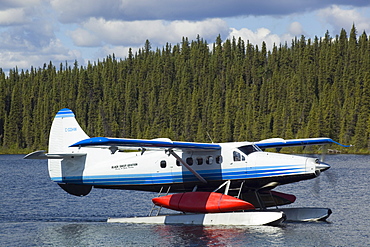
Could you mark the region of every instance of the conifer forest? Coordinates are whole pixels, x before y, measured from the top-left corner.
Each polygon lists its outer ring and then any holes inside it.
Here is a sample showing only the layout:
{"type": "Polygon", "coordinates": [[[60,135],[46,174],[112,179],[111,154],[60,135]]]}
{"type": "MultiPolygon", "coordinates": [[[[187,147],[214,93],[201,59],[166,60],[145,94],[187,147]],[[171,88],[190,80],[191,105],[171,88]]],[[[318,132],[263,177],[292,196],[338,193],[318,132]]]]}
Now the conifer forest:
{"type": "Polygon", "coordinates": [[[75,112],[77,120],[89,136],[100,136],[147,139],[165,137],[178,141],[214,142],[255,141],[271,138],[286,138],[329,137],[343,144],[353,144],[351,148],[334,147],[344,152],[370,153],[370,41],[367,33],[358,34],[354,25],[349,33],[344,29],[333,37],[328,32],[321,38],[308,39],[303,36],[297,37],[288,44],[275,44],[270,51],[264,42],[259,46],[237,38],[223,40],[218,36],[213,44],[209,44],[199,36],[193,41],[185,37],[177,44],[168,44],[160,48],[152,49],[149,39],[135,54],[131,49],[125,59],[117,59],[111,54],[101,61],[90,62],[85,66],[64,63],[57,65],[45,63],[43,67],[19,71],[16,67],[6,74],[0,69],[0,152],[18,152],[43,149],[47,150],[49,130],[55,114],[62,108],[68,108],[75,112]]]}

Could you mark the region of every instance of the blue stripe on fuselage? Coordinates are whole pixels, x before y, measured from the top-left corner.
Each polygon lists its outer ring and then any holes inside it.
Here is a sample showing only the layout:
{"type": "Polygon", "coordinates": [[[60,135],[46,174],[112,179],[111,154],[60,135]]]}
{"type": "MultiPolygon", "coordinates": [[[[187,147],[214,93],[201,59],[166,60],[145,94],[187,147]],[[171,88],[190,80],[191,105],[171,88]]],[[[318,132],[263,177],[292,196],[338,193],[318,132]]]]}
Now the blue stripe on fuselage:
{"type": "MultiPolygon", "coordinates": [[[[131,174],[127,175],[123,174],[117,175],[107,175],[68,177],[56,177],[52,178],[53,181],[61,183],[69,183],[99,185],[137,185],[160,184],[192,182],[197,182],[198,180],[190,171],[182,171],[180,172],[173,172],[149,174],[131,174]]],[[[302,167],[293,166],[289,168],[285,166],[280,167],[272,166],[270,167],[255,167],[252,169],[240,168],[204,170],[197,171],[199,174],[208,181],[217,180],[234,180],[243,179],[260,178],[274,176],[295,175],[304,173],[305,169],[302,167]]]]}

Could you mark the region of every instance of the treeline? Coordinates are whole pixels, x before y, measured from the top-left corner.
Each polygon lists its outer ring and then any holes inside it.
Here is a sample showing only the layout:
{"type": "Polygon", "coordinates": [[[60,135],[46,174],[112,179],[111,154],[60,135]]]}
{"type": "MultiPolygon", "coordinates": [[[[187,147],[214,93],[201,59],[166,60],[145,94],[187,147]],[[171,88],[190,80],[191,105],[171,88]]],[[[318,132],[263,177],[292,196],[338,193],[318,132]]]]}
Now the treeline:
{"type": "Polygon", "coordinates": [[[36,149],[47,148],[50,126],[54,116],[59,109],[68,107],[73,110],[81,126],[91,136],[104,136],[134,138],[149,138],[166,137],[177,140],[206,142],[253,141],[276,137],[286,138],[329,137],[342,143],[355,145],[351,152],[369,152],[370,112],[370,40],[365,32],[358,36],[354,25],[349,34],[344,30],[333,38],[327,33],[321,38],[307,39],[303,36],[293,40],[291,44],[275,45],[272,50],[267,50],[265,42],[259,47],[241,39],[221,40],[220,35],[212,46],[199,37],[191,42],[186,37],[178,44],[152,50],[149,40],[135,55],[130,51],[127,59],[119,60],[113,55],[85,66],[62,64],[57,67],[50,63],[41,68],[31,68],[25,71],[11,70],[7,76],[1,71],[0,78],[0,146],[4,150],[36,149]]]}

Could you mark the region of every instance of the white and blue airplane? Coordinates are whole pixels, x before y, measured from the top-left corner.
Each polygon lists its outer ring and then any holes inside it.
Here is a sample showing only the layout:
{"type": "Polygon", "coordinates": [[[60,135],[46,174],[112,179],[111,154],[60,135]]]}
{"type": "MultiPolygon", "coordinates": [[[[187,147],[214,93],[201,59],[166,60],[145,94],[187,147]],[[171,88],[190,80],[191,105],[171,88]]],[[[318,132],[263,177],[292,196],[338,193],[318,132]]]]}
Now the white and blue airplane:
{"type": "MultiPolygon", "coordinates": [[[[181,196],[187,193],[190,199],[176,202],[175,208],[169,206],[170,202],[160,202],[156,205],[184,212],[196,212],[197,210],[184,210],[184,206],[192,205],[198,201],[202,201],[204,207],[209,207],[208,203],[215,203],[199,198],[201,192],[207,197],[224,187],[224,195],[229,195],[241,200],[249,202],[262,213],[266,207],[283,205],[294,202],[291,195],[280,193],[272,194],[270,190],[280,185],[316,178],[322,172],[330,168],[330,166],[316,158],[262,151],[269,148],[274,148],[278,150],[283,147],[334,144],[345,146],[328,138],[314,138],[285,140],[278,138],[252,142],[208,143],[179,142],[164,138],[150,140],[98,137],[90,138],[82,129],[76,120],[74,113],[69,109],[62,109],[55,116],[50,132],[48,154],[43,151],[37,151],[27,155],[25,159],[48,159],[48,167],[50,178],[68,193],[78,196],[86,196],[93,188],[149,191],[165,193],[174,193],[181,196]],[[272,202],[263,195],[267,193],[273,198],[272,202]]],[[[223,215],[232,209],[214,213],[203,208],[200,223],[196,220],[190,221],[194,224],[218,224],[215,217],[205,220],[205,215],[223,215]]],[[[239,224],[241,219],[239,214],[234,220],[223,221],[219,216],[221,224],[239,224]]],[[[329,217],[326,215],[318,217],[312,215],[310,219],[329,217]]],[[[149,217],[144,217],[143,222],[150,223],[149,217]]],[[[286,217],[287,212],[281,212],[280,217],[286,217]]],[[[183,219],[175,219],[175,223],[182,223],[183,219]]],[[[222,199],[217,199],[216,204],[220,205],[222,199]]],[[[163,222],[172,223],[167,217],[163,222]]],[[[255,224],[248,221],[244,224],[255,224]]],[[[330,214],[330,210],[326,210],[326,214],[330,214]]]]}

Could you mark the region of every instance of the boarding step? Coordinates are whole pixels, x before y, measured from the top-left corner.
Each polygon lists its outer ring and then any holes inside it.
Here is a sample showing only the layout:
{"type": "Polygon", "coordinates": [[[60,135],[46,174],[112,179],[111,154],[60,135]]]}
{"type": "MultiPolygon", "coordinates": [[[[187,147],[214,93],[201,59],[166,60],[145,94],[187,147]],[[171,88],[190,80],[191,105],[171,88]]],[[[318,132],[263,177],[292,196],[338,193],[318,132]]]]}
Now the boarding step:
{"type": "MultiPolygon", "coordinates": [[[[148,215],[149,217],[152,216],[158,216],[162,208],[162,206],[158,206],[154,204],[153,205],[151,209],[151,210],[148,215]]],[[[157,196],[158,197],[164,196],[168,195],[171,188],[171,186],[168,186],[167,190],[165,190],[163,186],[162,186],[157,196]]]]}

